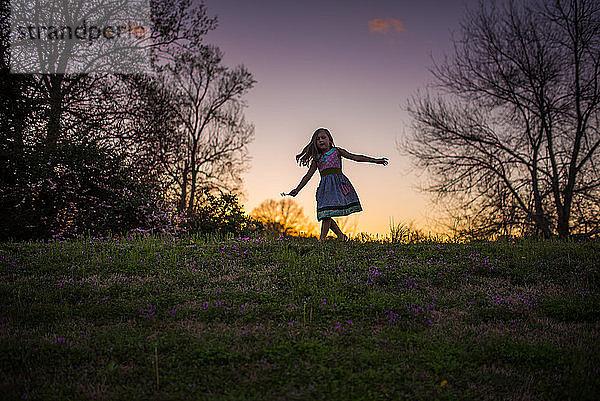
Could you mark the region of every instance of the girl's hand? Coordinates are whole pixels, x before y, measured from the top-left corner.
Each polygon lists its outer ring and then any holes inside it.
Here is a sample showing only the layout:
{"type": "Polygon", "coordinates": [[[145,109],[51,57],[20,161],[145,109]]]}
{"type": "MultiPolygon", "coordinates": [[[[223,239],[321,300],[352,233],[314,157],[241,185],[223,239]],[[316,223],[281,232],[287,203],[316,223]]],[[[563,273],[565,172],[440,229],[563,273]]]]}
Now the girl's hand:
{"type": "Polygon", "coordinates": [[[385,167],[388,163],[388,159],[386,158],[381,158],[379,159],[378,159],[377,163],[379,164],[383,164],[385,167]]]}
{"type": "Polygon", "coordinates": [[[289,195],[295,197],[298,193],[299,191],[296,189],[291,190],[288,194],[289,195]]]}

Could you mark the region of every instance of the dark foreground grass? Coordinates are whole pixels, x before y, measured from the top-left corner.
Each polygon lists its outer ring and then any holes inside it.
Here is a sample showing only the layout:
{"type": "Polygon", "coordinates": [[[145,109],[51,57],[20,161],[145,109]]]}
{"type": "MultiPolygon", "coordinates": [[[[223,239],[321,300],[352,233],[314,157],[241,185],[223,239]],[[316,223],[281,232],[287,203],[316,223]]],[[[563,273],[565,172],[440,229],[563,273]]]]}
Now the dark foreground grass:
{"type": "Polygon", "coordinates": [[[112,400],[179,399],[366,399],[436,399],[593,400],[600,394],[600,328],[599,275],[600,244],[528,242],[510,243],[450,244],[319,243],[306,239],[230,239],[218,241],[182,240],[148,237],[131,239],[91,239],[48,244],[38,243],[0,243],[0,398],[55,400],[100,399],[112,400]]]}

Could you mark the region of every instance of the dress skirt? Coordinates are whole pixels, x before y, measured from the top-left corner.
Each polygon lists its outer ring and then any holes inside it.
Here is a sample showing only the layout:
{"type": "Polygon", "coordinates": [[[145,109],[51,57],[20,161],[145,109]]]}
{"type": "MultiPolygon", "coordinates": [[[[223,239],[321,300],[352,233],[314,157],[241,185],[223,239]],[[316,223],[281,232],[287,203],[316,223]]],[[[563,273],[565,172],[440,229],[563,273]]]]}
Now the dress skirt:
{"type": "Polygon", "coordinates": [[[343,173],[338,174],[329,174],[322,176],[316,193],[317,209],[317,216],[318,222],[327,217],[345,216],[355,212],[361,212],[362,208],[357,194],[349,180],[343,173]]]}

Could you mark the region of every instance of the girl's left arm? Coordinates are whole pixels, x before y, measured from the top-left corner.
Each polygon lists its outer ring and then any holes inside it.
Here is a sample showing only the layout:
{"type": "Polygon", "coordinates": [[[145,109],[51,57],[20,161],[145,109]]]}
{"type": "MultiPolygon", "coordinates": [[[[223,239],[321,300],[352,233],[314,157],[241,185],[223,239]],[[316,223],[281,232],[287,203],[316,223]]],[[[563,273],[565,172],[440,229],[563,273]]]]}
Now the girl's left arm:
{"type": "Polygon", "coordinates": [[[346,158],[352,160],[359,162],[369,162],[379,164],[383,164],[384,166],[388,164],[388,159],[384,157],[385,158],[373,158],[368,156],[353,154],[341,148],[337,148],[341,156],[346,158]]]}

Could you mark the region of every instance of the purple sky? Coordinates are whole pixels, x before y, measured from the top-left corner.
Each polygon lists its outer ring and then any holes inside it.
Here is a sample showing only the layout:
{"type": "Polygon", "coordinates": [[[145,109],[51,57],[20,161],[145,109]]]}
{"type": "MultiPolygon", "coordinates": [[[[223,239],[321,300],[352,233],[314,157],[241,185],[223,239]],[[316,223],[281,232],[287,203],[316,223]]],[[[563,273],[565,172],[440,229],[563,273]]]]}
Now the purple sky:
{"type": "MultiPolygon", "coordinates": [[[[288,192],[296,186],[307,169],[296,166],[294,156],[307,144],[314,130],[321,126],[329,128],[337,145],[353,153],[389,158],[390,164],[386,166],[343,160],[343,169],[357,190],[364,211],[353,215],[358,224],[358,232],[389,234],[390,220],[426,227],[438,215],[426,196],[415,189],[424,178],[410,167],[410,160],[399,152],[395,144],[410,131],[410,120],[404,110],[407,99],[431,80],[432,56],[440,60],[451,48],[451,32],[459,33],[459,23],[468,7],[474,8],[479,0],[323,1],[206,0],[208,15],[218,15],[219,27],[207,36],[207,42],[218,46],[225,52],[225,65],[245,64],[258,82],[245,98],[247,102],[246,118],[255,125],[255,140],[249,147],[253,160],[250,170],[244,174],[246,197],[243,202],[248,213],[263,200],[271,198],[278,200],[282,191],[288,192]]],[[[315,192],[319,179],[317,173],[296,198],[311,221],[316,222],[315,192]]]]}

